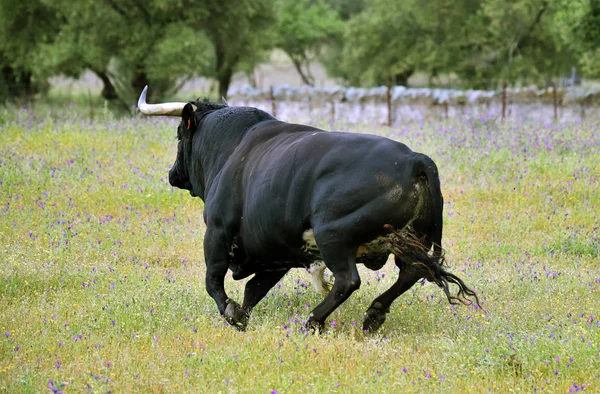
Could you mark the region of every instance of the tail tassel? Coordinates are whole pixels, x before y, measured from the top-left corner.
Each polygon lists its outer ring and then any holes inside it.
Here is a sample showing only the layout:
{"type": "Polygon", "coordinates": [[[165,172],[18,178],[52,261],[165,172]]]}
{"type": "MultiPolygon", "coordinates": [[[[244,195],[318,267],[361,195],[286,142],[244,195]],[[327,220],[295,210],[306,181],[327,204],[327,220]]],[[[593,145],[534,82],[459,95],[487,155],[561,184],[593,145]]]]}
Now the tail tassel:
{"type": "Polygon", "coordinates": [[[390,234],[389,240],[393,254],[400,259],[406,264],[416,265],[427,272],[426,279],[438,285],[444,292],[450,304],[453,305],[461,304],[469,306],[474,304],[482,309],[479,299],[476,293],[466,285],[462,279],[455,275],[446,271],[443,267],[445,263],[445,259],[443,251],[441,248],[433,248],[434,252],[430,253],[429,249],[424,246],[424,239],[418,238],[410,228],[406,228],[400,231],[395,231],[391,225],[387,224],[384,227],[390,234]],[[455,284],[459,288],[456,295],[450,294],[449,284],[455,284]],[[441,252],[436,253],[437,249],[441,252]],[[474,299],[474,303],[470,298],[474,299]]]}

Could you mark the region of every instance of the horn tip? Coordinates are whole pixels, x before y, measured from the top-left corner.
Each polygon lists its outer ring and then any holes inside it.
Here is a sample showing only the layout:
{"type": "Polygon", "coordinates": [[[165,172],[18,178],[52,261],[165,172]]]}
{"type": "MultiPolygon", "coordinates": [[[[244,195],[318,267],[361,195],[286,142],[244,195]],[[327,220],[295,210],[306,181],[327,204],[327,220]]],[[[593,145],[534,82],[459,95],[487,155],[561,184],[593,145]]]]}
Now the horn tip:
{"type": "Polygon", "coordinates": [[[146,105],[146,99],[148,87],[148,85],[146,85],[143,90],[138,100],[138,109],[141,110],[141,108],[145,103],[146,105]]]}

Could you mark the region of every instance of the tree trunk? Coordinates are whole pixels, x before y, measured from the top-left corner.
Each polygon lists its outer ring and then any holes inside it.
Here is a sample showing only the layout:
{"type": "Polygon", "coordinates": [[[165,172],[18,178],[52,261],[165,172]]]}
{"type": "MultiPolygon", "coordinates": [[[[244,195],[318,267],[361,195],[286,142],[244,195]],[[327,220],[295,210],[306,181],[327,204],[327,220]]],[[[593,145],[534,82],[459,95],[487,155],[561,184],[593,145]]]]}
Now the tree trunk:
{"type": "Polygon", "coordinates": [[[225,99],[227,98],[227,94],[231,81],[233,74],[233,67],[237,61],[227,62],[225,46],[218,40],[215,45],[216,63],[216,71],[218,84],[219,96],[225,99]]]}
{"type": "Polygon", "coordinates": [[[302,64],[301,60],[290,54],[288,54],[294,65],[304,84],[311,86],[315,85],[313,80],[307,75],[306,75],[302,69],[302,64]]]}
{"type": "Polygon", "coordinates": [[[115,87],[105,71],[101,70],[92,69],[92,72],[102,81],[103,85],[101,96],[107,101],[111,103],[116,103],[119,108],[129,111],[130,108],[128,104],[119,97],[115,87]]]}
{"type": "Polygon", "coordinates": [[[94,74],[102,81],[103,85],[101,95],[105,100],[110,101],[116,100],[119,98],[117,94],[116,90],[105,71],[93,70],[94,74]]]}
{"type": "Polygon", "coordinates": [[[258,87],[256,78],[254,72],[254,70],[246,72],[246,76],[251,87],[255,88],[256,89],[258,87]]]}
{"type": "MultiPolygon", "coordinates": [[[[134,91],[137,94],[141,93],[145,86],[149,85],[149,80],[147,75],[144,70],[140,67],[135,70],[131,85],[134,91]]],[[[163,93],[154,89],[154,95],[163,93]]]]}
{"type": "Polygon", "coordinates": [[[34,93],[34,88],[32,78],[32,73],[24,71],[19,74],[10,65],[4,65],[1,70],[1,79],[6,85],[5,93],[8,95],[7,99],[17,99],[22,98],[29,100],[34,93]]]}
{"type": "Polygon", "coordinates": [[[5,94],[7,99],[14,98],[16,92],[17,84],[13,68],[7,65],[4,65],[1,70],[1,77],[0,75],[1,80],[5,86],[1,90],[0,88],[0,93],[3,97],[5,94]]]}
{"type": "Polygon", "coordinates": [[[414,69],[412,67],[401,73],[399,73],[394,76],[395,84],[403,86],[408,87],[408,80],[413,73],[414,73],[414,69]]]}
{"type": "Polygon", "coordinates": [[[226,68],[220,71],[218,75],[219,91],[220,98],[221,97],[227,99],[227,94],[231,80],[233,75],[233,71],[231,67],[226,67],[226,68]]]}

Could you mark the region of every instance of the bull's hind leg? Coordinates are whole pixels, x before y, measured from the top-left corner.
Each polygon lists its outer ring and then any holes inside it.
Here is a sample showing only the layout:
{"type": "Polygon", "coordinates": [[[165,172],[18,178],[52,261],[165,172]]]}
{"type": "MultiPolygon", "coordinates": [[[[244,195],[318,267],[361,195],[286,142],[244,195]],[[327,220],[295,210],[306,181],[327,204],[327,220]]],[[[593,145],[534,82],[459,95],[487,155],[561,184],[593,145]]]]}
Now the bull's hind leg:
{"type": "Polygon", "coordinates": [[[363,330],[371,332],[376,332],[384,322],[387,314],[393,301],[413,286],[422,276],[422,272],[411,265],[405,265],[396,257],[396,264],[400,269],[399,275],[397,281],[386,291],[374,300],[368,309],[363,324],[363,330]]]}
{"type": "Polygon", "coordinates": [[[477,305],[481,307],[479,300],[475,292],[465,285],[463,281],[455,275],[448,272],[442,267],[444,259],[442,254],[436,253],[429,255],[426,246],[419,246],[413,239],[407,238],[407,248],[395,255],[395,261],[400,270],[399,277],[396,283],[387,291],[375,300],[367,311],[363,325],[363,329],[369,331],[375,331],[382,325],[393,301],[417,282],[421,277],[438,285],[444,292],[451,304],[461,303],[469,305],[473,302],[464,297],[472,297],[477,305]],[[459,287],[457,296],[450,295],[449,282],[459,287]]]}
{"type": "Polygon", "coordinates": [[[248,319],[253,308],[258,304],[273,286],[290,270],[286,269],[280,271],[265,271],[256,273],[254,277],[246,283],[244,297],[244,301],[241,310],[237,310],[238,316],[234,316],[234,319],[237,323],[235,327],[241,330],[245,330],[248,319]]]}
{"type": "Polygon", "coordinates": [[[321,330],[327,317],[355,291],[360,287],[360,280],[355,261],[355,257],[356,251],[345,247],[338,247],[327,245],[320,248],[323,259],[327,267],[333,274],[335,281],[332,289],[322,302],[312,311],[307,323],[307,327],[312,330],[321,330]]]}

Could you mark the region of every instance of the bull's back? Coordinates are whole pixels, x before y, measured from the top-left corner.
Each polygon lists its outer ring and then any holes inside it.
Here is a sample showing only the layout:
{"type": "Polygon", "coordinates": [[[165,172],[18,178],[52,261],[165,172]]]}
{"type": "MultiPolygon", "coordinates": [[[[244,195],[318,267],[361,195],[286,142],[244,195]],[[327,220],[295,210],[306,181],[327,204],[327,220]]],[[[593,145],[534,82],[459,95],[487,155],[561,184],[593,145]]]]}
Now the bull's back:
{"type": "Polygon", "coordinates": [[[383,232],[384,223],[399,227],[406,222],[407,216],[412,213],[420,197],[415,189],[415,166],[420,165],[421,156],[400,143],[380,137],[348,133],[325,133],[312,131],[280,136],[259,147],[246,157],[247,162],[243,174],[243,211],[242,232],[250,250],[262,251],[267,244],[271,248],[301,247],[302,234],[309,228],[343,232],[347,242],[365,242],[383,232]]]}

